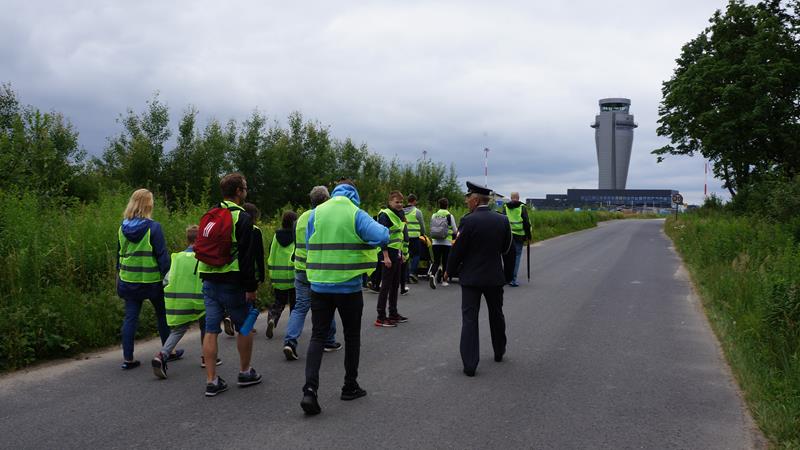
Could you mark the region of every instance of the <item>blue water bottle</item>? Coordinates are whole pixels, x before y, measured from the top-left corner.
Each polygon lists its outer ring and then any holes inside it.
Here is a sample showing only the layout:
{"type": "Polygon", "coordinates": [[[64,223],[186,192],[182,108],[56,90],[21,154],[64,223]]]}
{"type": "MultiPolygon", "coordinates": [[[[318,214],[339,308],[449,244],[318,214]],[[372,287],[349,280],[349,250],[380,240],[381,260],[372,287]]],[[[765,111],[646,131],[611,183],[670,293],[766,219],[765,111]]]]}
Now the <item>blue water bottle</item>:
{"type": "Polygon", "coordinates": [[[240,335],[246,336],[249,334],[253,327],[260,312],[255,308],[251,307],[247,316],[239,330],[240,335]]]}

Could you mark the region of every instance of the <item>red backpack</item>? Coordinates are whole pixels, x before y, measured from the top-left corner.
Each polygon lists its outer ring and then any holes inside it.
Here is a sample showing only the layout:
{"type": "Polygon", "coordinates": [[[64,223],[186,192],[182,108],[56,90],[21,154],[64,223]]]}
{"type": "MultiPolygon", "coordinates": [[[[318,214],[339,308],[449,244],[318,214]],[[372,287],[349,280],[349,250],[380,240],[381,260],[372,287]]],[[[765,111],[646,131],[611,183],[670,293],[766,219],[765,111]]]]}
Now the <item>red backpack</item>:
{"type": "Polygon", "coordinates": [[[231,263],[236,256],[236,249],[232,250],[233,222],[231,210],[223,204],[212,208],[202,216],[199,225],[198,233],[193,247],[196,259],[210,266],[221,267],[231,263]]]}

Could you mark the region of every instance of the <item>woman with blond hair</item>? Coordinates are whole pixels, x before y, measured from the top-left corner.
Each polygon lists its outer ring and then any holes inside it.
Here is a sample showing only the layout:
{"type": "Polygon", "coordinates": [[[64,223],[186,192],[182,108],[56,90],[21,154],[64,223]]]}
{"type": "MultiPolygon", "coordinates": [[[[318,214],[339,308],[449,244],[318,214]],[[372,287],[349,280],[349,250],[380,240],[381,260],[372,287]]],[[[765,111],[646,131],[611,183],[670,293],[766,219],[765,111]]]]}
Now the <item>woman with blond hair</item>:
{"type": "MultiPolygon", "coordinates": [[[[160,224],[151,218],[154,204],[152,193],[146,189],[138,189],[132,195],[125,210],[122,223],[118,231],[117,288],[118,295],[125,301],[125,315],[121,331],[124,359],[121,368],[127,370],[140,366],[140,362],[133,358],[134,340],[143,301],[149,299],[155,311],[160,336],[163,345],[170,333],[166,319],[162,279],[170,270],[170,255],[167,250],[164,236],[160,224]]],[[[170,358],[179,359],[184,350],[180,350],[170,358]]]]}

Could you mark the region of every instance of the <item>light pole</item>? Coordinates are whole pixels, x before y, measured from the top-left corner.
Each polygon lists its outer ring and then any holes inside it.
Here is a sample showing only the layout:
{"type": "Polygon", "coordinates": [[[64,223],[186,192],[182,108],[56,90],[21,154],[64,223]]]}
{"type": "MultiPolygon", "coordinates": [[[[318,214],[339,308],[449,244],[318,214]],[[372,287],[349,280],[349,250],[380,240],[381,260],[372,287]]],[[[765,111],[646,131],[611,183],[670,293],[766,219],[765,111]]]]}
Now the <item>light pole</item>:
{"type": "Polygon", "coordinates": [[[485,182],[484,186],[488,187],[488,154],[490,150],[488,147],[484,148],[484,152],[485,156],[484,160],[485,176],[485,182]]]}

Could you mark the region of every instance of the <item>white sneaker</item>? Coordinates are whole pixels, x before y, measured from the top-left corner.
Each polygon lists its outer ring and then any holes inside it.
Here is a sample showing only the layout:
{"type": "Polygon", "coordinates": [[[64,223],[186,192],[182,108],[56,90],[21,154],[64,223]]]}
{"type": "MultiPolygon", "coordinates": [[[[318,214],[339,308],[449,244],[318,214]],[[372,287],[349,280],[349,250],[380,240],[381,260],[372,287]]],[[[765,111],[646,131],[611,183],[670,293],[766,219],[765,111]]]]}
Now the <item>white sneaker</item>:
{"type": "Polygon", "coordinates": [[[441,284],[441,286],[445,287],[450,285],[449,284],[447,281],[442,281],[441,284]]]}

